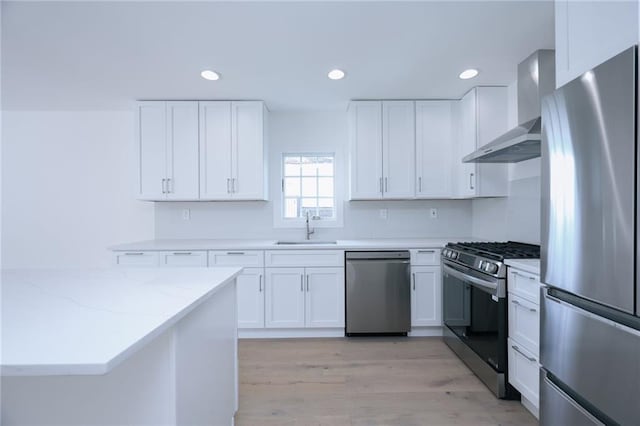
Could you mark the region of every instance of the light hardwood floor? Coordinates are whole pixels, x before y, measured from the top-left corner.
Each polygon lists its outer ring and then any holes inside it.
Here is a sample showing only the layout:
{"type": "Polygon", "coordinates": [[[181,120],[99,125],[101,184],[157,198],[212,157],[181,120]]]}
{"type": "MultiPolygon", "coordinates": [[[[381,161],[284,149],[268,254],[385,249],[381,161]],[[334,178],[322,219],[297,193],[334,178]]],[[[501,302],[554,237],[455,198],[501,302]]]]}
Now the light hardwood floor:
{"type": "Polygon", "coordinates": [[[236,426],[289,425],[315,426],[360,425],[392,425],[396,426],[449,425],[536,425],[537,421],[516,401],[503,401],[496,399],[439,338],[342,338],[326,339],[241,340],[239,344],[239,370],[240,392],[239,410],[236,416],[236,426]]]}

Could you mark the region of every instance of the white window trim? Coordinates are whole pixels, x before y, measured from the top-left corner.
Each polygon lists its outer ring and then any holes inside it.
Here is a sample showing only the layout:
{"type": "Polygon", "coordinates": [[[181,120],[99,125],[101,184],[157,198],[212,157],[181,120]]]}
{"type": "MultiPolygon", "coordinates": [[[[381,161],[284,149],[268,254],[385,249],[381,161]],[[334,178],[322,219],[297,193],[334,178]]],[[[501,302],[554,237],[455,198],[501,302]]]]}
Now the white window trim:
{"type": "Polygon", "coordinates": [[[274,204],[274,228],[306,228],[306,220],[303,218],[289,219],[284,219],[283,214],[283,210],[284,204],[283,199],[284,193],[282,184],[284,180],[284,157],[293,155],[317,157],[318,156],[332,156],[334,160],[334,189],[335,219],[330,219],[314,220],[310,219],[309,224],[310,228],[341,228],[344,226],[343,217],[343,206],[344,202],[343,189],[343,179],[339,178],[338,163],[338,154],[334,152],[302,152],[289,151],[281,153],[279,157],[280,167],[278,186],[278,190],[273,200],[274,204]]]}

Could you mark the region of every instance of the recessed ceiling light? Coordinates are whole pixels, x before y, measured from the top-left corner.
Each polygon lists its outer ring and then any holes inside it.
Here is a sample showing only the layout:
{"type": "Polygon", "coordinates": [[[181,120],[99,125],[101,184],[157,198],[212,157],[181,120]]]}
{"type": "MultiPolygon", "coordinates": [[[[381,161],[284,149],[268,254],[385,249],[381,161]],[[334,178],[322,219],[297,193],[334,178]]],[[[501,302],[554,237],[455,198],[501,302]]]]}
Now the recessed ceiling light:
{"type": "Polygon", "coordinates": [[[473,78],[477,76],[479,72],[477,69],[467,69],[460,73],[459,78],[462,79],[469,79],[473,78]]]}
{"type": "Polygon", "coordinates": [[[209,80],[214,81],[219,79],[220,77],[220,75],[214,71],[210,70],[205,70],[201,72],[201,77],[207,80],[209,80]]]}
{"type": "Polygon", "coordinates": [[[344,78],[345,76],[345,72],[339,69],[332,69],[327,75],[329,79],[334,80],[339,80],[344,78]]]}

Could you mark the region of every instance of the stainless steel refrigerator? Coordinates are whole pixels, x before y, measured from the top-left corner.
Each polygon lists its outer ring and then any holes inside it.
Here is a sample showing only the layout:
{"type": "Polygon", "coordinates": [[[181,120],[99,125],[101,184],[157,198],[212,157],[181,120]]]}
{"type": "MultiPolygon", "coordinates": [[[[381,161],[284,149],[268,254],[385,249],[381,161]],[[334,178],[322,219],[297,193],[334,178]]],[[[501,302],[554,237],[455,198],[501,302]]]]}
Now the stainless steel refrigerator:
{"type": "Polygon", "coordinates": [[[640,295],[638,269],[640,253],[637,234],[639,216],[637,203],[639,191],[638,108],[638,47],[632,47],[562,87],[543,99],[541,275],[545,285],[541,305],[541,327],[540,420],[542,425],[581,426],[591,424],[640,425],[640,295]]]}

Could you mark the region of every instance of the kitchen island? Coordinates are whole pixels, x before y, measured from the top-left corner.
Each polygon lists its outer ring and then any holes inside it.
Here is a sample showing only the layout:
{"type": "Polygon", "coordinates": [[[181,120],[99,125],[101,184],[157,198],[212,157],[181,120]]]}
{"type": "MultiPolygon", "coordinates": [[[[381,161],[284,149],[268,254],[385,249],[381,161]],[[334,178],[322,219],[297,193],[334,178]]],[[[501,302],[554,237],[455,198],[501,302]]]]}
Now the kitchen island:
{"type": "Polygon", "coordinates": [[[107,425],[126,424],[170,425],[175,424],[232,424],[237,405],[236,277],[242,268],[219,268],[68,270],[3,270],[2,275],[2,342],[0,364],[2,376],[1,396],[3,425],[24,424],[107,425]]]}

